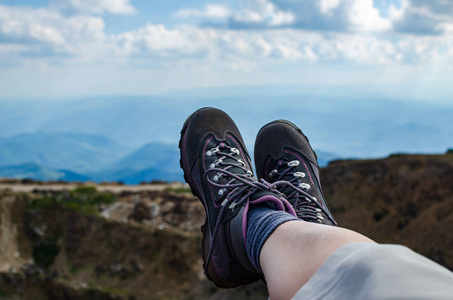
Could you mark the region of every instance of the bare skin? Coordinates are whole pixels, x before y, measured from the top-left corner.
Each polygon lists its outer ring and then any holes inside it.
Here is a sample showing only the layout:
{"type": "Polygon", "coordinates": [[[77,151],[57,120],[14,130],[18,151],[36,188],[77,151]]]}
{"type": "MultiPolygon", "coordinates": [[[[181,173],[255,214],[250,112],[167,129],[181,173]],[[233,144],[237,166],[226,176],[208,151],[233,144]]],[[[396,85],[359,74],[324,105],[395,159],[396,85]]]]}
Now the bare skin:
{"type": "Polygon", "coordinates": [[[356,232],[342,228],[299,221],[290,221],[281,225],[272,233],[263,246],[260,256],[260,262],[267,284],[270,297],[271,300],[280,300],[291,299],[296,293],[315,273],[320,268],[323,263],[331,254],[344,245],[355,242],[362,242],[375,243],[374,241],[356,232]]]}

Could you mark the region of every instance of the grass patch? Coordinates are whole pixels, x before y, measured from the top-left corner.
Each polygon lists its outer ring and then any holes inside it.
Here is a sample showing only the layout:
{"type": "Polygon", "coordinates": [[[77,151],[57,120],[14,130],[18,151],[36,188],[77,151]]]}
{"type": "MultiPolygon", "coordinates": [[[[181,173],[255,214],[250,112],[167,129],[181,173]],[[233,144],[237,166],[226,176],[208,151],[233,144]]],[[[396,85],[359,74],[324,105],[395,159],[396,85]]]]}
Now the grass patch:
{"type": "Polygon", "coordinates": [[[178,194],[191,194],[191,190],[190,187],[166,187],[164,191],[171,192],[178,194]]]}
{"type": "Polygon", "coordinates": [[[115,194],[107,192],[98,192],[95,187],[89,186],[84,186],[82,187],[78,187],[69,192],[64,192],[43,196],[32,200],[27,203],[27,209],[30,210],[42,209],[54,207],[61,207],[86,214],[97,214],[101,205],[110,204],[116,201],[117,197],[115,194]]]}
{"type": "Polygon", "coordinates": [[[116,195],[112,193],[106,192],[98,192],[95,187],[89,186],[84,186],[73,189],[70,193],[70,196],[75,200],[80,203],[84,203],[92,205],[109,204],[113,203],[116,199],[116,195]]]}

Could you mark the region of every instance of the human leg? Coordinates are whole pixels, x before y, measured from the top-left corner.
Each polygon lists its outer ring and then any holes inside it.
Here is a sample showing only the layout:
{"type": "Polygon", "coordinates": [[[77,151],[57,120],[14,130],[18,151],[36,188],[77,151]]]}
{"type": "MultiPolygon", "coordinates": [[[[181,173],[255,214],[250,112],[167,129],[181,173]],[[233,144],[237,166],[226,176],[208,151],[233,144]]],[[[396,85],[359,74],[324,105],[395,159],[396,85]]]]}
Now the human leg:
{"type": "Polygon", "coordinates": [[[311,223],[294,221],[285,223],[279,226],[267,240],[261,251],[260,259],[260,263],[268,288],[270,299],[289,299],[294,296],[299,289],[312,277],[330,255],[343,246],[352,243],[357,242],[374,243],[372,240],[358,233],[342,228],[311,223]]]}
{"type": "MultiPolygon", "coordinates": [[[[379,297],[379,287],[384,287],[391,283],[391,279],[384,280],[382,274],[387,278],[391,277],[385,268],[378,268],[365,258],[358,262],[353,261],[360,255],[355,255],[349,260],[344,260],[350,249],[349,245],[375,245],[372,241],[356,233],[329,225],[336,224],[328,209],[320,189],[319,179],[312,161],[307,162],[301,153],[297,153],[298,165],[289,160],[287,167],[297,167],[303,165],[303,169],[286,170],[276,170],[282,176],[271,184],[264,181],[258,182],[253,176],[250,166],[250,160],[238,131],[231,119],[223,112],[213,109],[203,109],[193,114],[186,122],[181,133],[181,164],[186,180],[205,207],[207,218],[203,231],[203,256],[206,275],[218,286],[228,288],[250,283],[264,276],[268,283],[269,291],[272,299],[285,299],[291,297],[298,287],[302,287],[297,294],[298,299],[343,299],[338,292],[350,291],[357,279],[365,278],[360,271],[364,267],[379,297]],[[258,255],[250,255],[252,247],[245,247],[249,241],[253,246],[254,235],[261,245],[254,250],[258,255]],[[347,269],[354,276],[331,276],[347,269]],[[296,177],[296,185],[285,178],[286,175],[296,177]],[[335,296],[330,298],[317,297],[320,292],[335,296]],[[265,231],[271,234],[262,237],[260,233],[264,223],[265,231]],[[265,223],[270,213],[276,222],[265,223]],[[308,176],[310,182],[297,181],[308,176]],[[309,222],[304,222],[296,218],[296,211],[299,218],[309,222]],[[279,187],[281,194],[274,189],[279,187]],[[377,281],[374,274],[379,274],[377,281]],[[257,256],[259,262],[254,261],[257,256]]],[[[407,276],[412,271],[410,262],[401,274],[407,276]]],[[[423,269],[417,269],[420,281],[424,280],[423,269]]],[[[360,287],[366,292],[368,282],[359,282],[360,287]]],[[[440,275],[439,282],[448,282],[447,276],[440,275]]],[[[384,261],[392,256],[392,252],[385,252],[384,261]]],[[[379,259],[380,248],[372,257],[379,259]]],[[[386,265],[398,265],[398,261],[391,261],[386,265]]],[[[448,294],[451,289],[443,288],[443,293],[448,294]]],[[[400,283],[412,287],[407,280],[400,283]]],[[[277,156],[272,158],[276,161],[280,161],[277,156]]]]}
{"type": "Polygon", "coordinates": [[[366,299],[451,299],[453,294],[453,274],[444,268],[404,247],[395,245],[378,245],[366,237],[355,232],[337,227],[317,224],[336,225],[322,193],[316,156],[307,139],[300,129],[289,121],[279,120],[265,125],[258,134],[255,145],[255,161],[258,178],[264,178],[280,190],[294,207],[299,218],[309,222],[290,222],[280,225],[268,239],[262,248],[260,255],[260,264],[267,282],[271,299],[289,299],[297,292],[295,299],[347,299],[351,300],[366,299]]]}
{"type": "Polygon", "coordinates": [[[340,248],[331,255],[321,267],[295,295],[293,300],[330,300],[337,299],[360,300],[364,299],[371,300],[387,300],[391,299],[408,300],[451,300],[453,293],[453,273],[445,268],[403,246],[397,245],[386,245],[370,243],[350,243],[340,248]]]}
{"type": "MultiPolygon", "coordinates": [[[[341,244],[341,238],[334,239],[333,246],[322,249],[320,241],[325,230],[320,229],[320,236],[315,238],[315,234],[310,232],[312,227],[297,219],[293,206],[284,198],[283,194],[277,192],[267,183],[257,181],[253,176],[248,155],[237,127],[228,115],[218,109],[206,108],[193,113],[185,123],[181,132],[181,165],[184,171],[184,176],[194,192],[200,199],[206,210],[207,220],[202,229],[204,235],[203,244],[203,254],[205,274],[220,287],[232,287],[249,283],[261,278],[260,262],[259,262],[261,250],[264,244],[269,244],[265,248],[274,251],[291,251],[286,246],[272,247],[273,240],[289,242],[288,235],[294,235],[297,239],[291,241],[291,248],[298,249],[293,244],[299,244],[302,237],[309,239],[314,247],[311,251],[321,252],[309,269],[299,268],[299,274],[304,278],[309,278],[312,270],[318,266],[332,250],[331,248],[341,244]],[[297,235],[294,230],[279,230],[275,234],[274,229],[291,220],[297,220],[298,225],[290,225],[289,228],[297,227],[300,231],[297,235]],[[249,216],[254,216],[252,224],[248,223],[249,216]],[[270,242],[266,242],[269,235],[273,237],[270,242]]],[[[354,239],[349,239],[342,243],[357,241],[354,239]]],[[[325,239],[331,239],[326,234],[325,239]]],[[[311,221],[311,216],[306,217],[311,221]]],[[[297,206],[300,210],[303,206],[297,206]]]]}
{"type": "Polygon", "coordinates": [[[262,266],[272,298],[283,299],[292,296],[316,271],[330,254],[345,244],[353,242],[372,242],[371,240],[357,233],[345,229],[335,228],[336,223],[329,209],[322,192],[316,154],[312,149],[308,139],[297,126],[287,120],[277,120],[267,124],[260,129],[255,142],[255,164],[258,178],[262,178],[271,183],[282,192],[295,209],[298,217],[306,222],[302,223],[294,222],[283,224],[268,240],[262,249],[261,258],[262,266]],[[320,224],[330,225],[332,226],[316,226],[320,224]],[[275,256],[277,250],[279,254],[275,256]]]}

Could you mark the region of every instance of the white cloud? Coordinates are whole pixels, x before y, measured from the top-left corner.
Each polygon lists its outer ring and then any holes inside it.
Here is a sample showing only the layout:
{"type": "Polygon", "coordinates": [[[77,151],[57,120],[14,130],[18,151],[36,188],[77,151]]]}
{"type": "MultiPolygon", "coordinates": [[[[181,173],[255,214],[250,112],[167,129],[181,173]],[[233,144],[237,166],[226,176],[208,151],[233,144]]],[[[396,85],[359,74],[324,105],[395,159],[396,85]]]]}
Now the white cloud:
{"type": "Polygon", "coordinates": [[[41,56],[51,56],[57,54],[66,54],[79,57],[90,56],[100,53],[100,49],[96,49],[93,54],[93,47],[102,45],[105,41],[106,37],[104,33],[104,23],[102,19],[96,17],[86,16],[79,16],[65,17],[53,10],[43,9],[33,9],[25,7],[9,7],[0,5],[0,36],[2,39],[11,40],[14,45],[23,45],[18,48],[19,53],[26,53],[41,56]]]}
{"type": "MultiPolygon", "coordinates": [[[[365,32],[382,31],[388,29],[389,24],[382,21],[376,10],[372,6],[371,0],[344,0],[331,11],[343,10],[349,12],[350,26],[357,28],[346,33],[334,32],[301,30],[297,28],[275,28],[271,30],[241,30],[210,28],[184,25],[170,28],[162,24],[148,24],[141,28],[118,34],[107,35],[104,31],[103,18],[83,15],[64,16],[56,10],[0,6],[0,39],[4,40],[0,49],[0,64],[4,65],[14,60],[19,64],[50,64],[57,62],[61,65],[88,63],[95,65],[112,64],[135,67],[155,68],[169,63],[192,62],[199,67],[206,64],[226,64],[237,70],[251,70],[260,64],[275,63],[290,63],[295,64],[340,62],[368,66],[407,65],[420,65],[435,62],[439,65],[453,63],[453,40],[448,36],[428,36],[415,38],[411,35],[370,35],[365,32]],[[350,9],[344,10],[345,1],[349,1],[350,9]]],[[[245,19],[270,24],[282,24],[277,15],[286,13],[267,1],[261,1],[258,6],[244,7],[249,16],[245,19]]],[[[199,14],[220,16],[227,15],[220,7],[207,7],[199,14]]]]}
{"type": "Polygon", "coordinates": [[[246,0],[242,9],[233,15],[233,19],[232,28],[240,27],[254,29],[258,23],[263,27],[288,27],[312,30],[326,30],[340,32],[348,31],[355,32],[381,32],[391,29],[391,20],[381,17],[379,10],[374,7],[372,0],[307,0],[303,1],[285,0],[246,0]]]}
{"type": "Polygon", "coordinates": [[[391,19],[396,31],[407,33],[429,35],[434,35],[441,34],[445,32],[449,32],[449,28],[453,25],[453,2],[444,0],[433,0],[429,1],[413,0],[402,0],[402,5],[400,9],[391,9],[391,19]]]}
{"type": "Polygon", "coordinates": [[[290,11],[286,11],[278,9],[275,4],[268,0],[251,0],[244,2],[244,9],[235,13],[232,17],[232,21],[239,23],[250,24],[253,26],[258,24],[273,27],[284,26],[289,25],[293,23],[295,19],[294,14],[290,11]]]}
{"type": "Polygon", "coordinates": [[[204,10],[190,9],[182,9],[178,11],[174,14],[174,17],[179,18],[201,17],[202,18],[218,18],[223,19],[227,18],[231,15],[231,11],[226,7],[222,5],[219,5],[209,4],[205,6],[204,10]]]}
{"type": "Polygon", "coordinates": [[[271,28],[291,28],[320,31],[349,32],[369,33],[394,31],[407,33],[434,34],[450,31],[453,25],[453,2],[442,0],[425,1],[421,0],[402,0],[401,6],[397,8],[393,5],[387,5],[387,13],[381,13],[372,0],[306,0],[302,1],[286,0],[242,0],[240,8],[236,11],[232,11],[221,5],[208,4],[203,10],[185,9],[179,11],[173,16],[181,18],[195,17],[204,18],[228,19],[229,29],[247,29],[251,30],[271,28]]]}
{"type": "Polygon", "coordinates": [[[348,11],[349,21],[355,31],[375,32],[379,32],[389,30],[393,27],[392,26],[391,21],[380,16],[379,10],[373,6],[373,0],[353,0],[348,11]]]}
{"type": "Polygon", "coordinates": [[[306,0],[302,1],[286,0],[242,0],[243,5],[240,10],[233,13],[231,19],[230,28],[234,29],[238,28],[254,30],[258,27],[262,28],[289,27],[315,31],[354,32],[368,33],[393,31],[397,32],[417,34],[441,34],[451,30],[453,23],[453,2],[448,0],[401,0],[401,6],[398,8],[393,5],[387,5],[387,12],[381,13],[372,0],[306,0]]]}
{"type": "MultiPolygon", "coordinates": [[[[198,53],[208,47],[209,37],[204,31],[196,28],[186,26],[176,30],[167,29],[164,25],[160,24],[155,25],[149,24],[144,27],[134,31],[124,33],[111,37],[115,46],[117,54],[125,56],[136,55],[151,55],[165,57],[172,57],[181,58],[198,53]]],[[[215,34],[214,30],[211,31],[215,34]]]]}
{"type": "Polygon", "coordinates": [[[237,61],[243,61],[251,63],[268,61],[301,63],[310,62],[348,62],[365,66],[400,65],[417,65],[440,60],[453,62],[453,43],[447,38],[415,38],[410,36],[391,40],[369,35],[345,33],[338,34],[303,31],[295,29],[282,29],[250,31],[242,31],[184,26],[173,29],[169,29],[162,25],[149,24],[142,29],[125,33],[115,37],[114,44],[117,50],[116,54],[131,58],[158,57],[175,60],[190,60],[200,62],[231,62],[233,66],[237,61]]]}
{"type": "Polygon", "coordinates": [[[319,8],[322,14],[328,14],[332,12],[332,10],[333,10],[338,7],[341,2],[341,0],[319,0],[318,2],[319,8]]]}
{"type": "MultiPolygon", "coordinates": [[[[9,47],[4,44],[0,51],[9,55],[16,54],[25,56],[34,53],[29,59],[38,61],[40,56],[65,55],[57,58],[61,63],[82,62],[102,63],[107,61],[121,63],[134,60],[147,61],[151,64],[158,62],[159,57],[169,61],[207,61],[212,62],[221,61],[235,63],[242,61],[255,62],[259,61],[326,62],[341,62],[348,61],[367,65],[406,64],[417,64],[442,59],[451,61],[453,44],[448,37],[424,38],[400,37],[390,40],[360,33],[330,33],[289,29],[259,30],[231,30],[211,28],[201,28],[194,26],[181,26],[171,29],[161,24],[149,24],[139,29],[115,35],[106,35],[104,31],[104,22],[100,17],[78,16],[65,17],[53,10],[0,6],[0,36],[5,37],[12,41],[9,47]]],[[[367,8],[358,6],[354,12],[366,15],[367,8]]],[[[355,25],[364,27],[369,31],[377,28],[367,28],[365,23],[357,21],[355,25]]],[[[272,9],[266,10],[264,5],[261,15],[276,11],[272,9]]],[[[374,11],[369,13],[372,21],[374,11]]]]}
{"type": "Polygon", "coordinates": [[[58,9],[63,10],[72,10],[79,13],[97,14],[101,14],[107,12],[112,14],[127,15],[132,15],[137,12],[135,8],[130,4],[130,0],[70,0],[55,0],[52,2],[52,6],[58,9]]]}
{"type": "MultiPolygon", "coordinates": [[[[39,8],[0,5],[0,88],[14,94],[13,82],[29,81],[36,90],[46,83],[50,94],[54,93],[56,79],[61,94],[66,90],[65,83],[72,86],[71,93],[89,93],[93,90],[106,93],[150,90],[149,73],[156,89],[220,85],[228,82],[232,84],[269,83],[281,84],[291,80],[296,83],[300,74],[305,74],[304,80],[325,82],[325,77],[312,74],[330,74],[332,83],[342,80],[354,70],[369,77],[365,79],[358,75],[355,79],[373,83],[375,78],[367,72],[390,78],[384,71],[399,75],[391,77],[398,79],[404,70],[416,70],[410,74],[414,78],[428,70],[444,83],[453,76],[453,23],[449,14],[442,13],[442,3],[422,5],[414,0],[405,0],[400,8],[391,7],[387,19],[381,16],[370,0],[307,0],[303,1],[285,0],[246,0],[240,10],[233,11],[224,6],[211,4],[200,10],[180,10],[173,16],[180,18],[210,18],[230,25],[229,29],[188,25],[148,24],[140,28],[115,34],[107,34],[101,12],[118,13],[128,11],[124,5],[130,5],[128,1],[119,1],[123,6],[105,8],[105,1],[94,1],[89,4],[70,0],[58,2],[67,6],[39,8]],[[421,15],[426,28],[437,28],[438,34],[413,35],[405,33],[403,25],[417,24],[421,15]],[[48,75],[49,81],[39,78],[40,74],[48,75]],[[305,70],[315,71],[308,75],[305,70]]],[[[414,82],[410,77],[406,82],[414,82]]]]}

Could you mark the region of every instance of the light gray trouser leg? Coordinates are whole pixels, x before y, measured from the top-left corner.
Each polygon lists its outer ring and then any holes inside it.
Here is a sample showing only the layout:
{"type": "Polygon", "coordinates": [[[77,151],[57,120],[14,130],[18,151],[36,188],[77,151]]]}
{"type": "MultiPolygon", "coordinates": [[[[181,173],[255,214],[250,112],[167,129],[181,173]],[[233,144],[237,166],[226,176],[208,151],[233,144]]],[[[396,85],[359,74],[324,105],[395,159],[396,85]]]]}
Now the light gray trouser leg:
{"type": "Polygon", "coordinates": [[[342,247],[332,254],[310,280],[298,291],[293,300],[318,299],[328,300],[333,299],[362,300],[389,299],[436,299],[453,300],[453,273],[447,269],[405,247],[397,245],[381,245],[369,243],[352,243],[342,247]]]}

